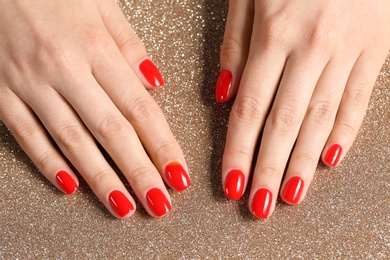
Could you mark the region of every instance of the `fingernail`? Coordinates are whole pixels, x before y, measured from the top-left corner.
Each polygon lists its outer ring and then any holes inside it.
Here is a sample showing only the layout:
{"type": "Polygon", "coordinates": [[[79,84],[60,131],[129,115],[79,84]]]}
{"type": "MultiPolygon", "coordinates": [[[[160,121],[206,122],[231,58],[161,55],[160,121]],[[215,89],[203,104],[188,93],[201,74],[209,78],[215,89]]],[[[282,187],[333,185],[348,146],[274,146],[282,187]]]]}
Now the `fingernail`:
{"type": "Polygon", "coordinates": [[[147,59],[146,58],[139,66],[139,68],[141,72],[144,76],[147,81],[154,87],[159,87],[164,85],[164,81],[160,72],[156,66],[155,66],[151,60],[147,59]]]}
{"type": "Polygon", "coordinates": [[[339,160],[342,153],[342,148],[340,145],[336,144],[333,144],[328,150],[324,160],[327,165],[334,167],[337,165],[339,160]]]}
{"type": "Polygon", "coordinates": [[[225,181],[225,196],[230,199],[236,200],[240,199],[243,193],[245,181],[245,177],[241,170],[231,170],[227,175],[225,181]]]}
{"type": "Polygon", "coordinates": [[[59,171],[56,176],[56,180],[58,184],[63,190],[68,195],[73,193],[73,192],[77,190],[78,186],[76,182],[74,180],[70,175],[70,174],[64,171],[59,171]]]}
{"type": "Polygon", "coordinates": [[[283,194],[282,196],[283,200],[291,204],[296,204],[298,203],[304,187],[304,183],[302,179],[298,176],[294,176],[289,179],[284,188],[283,194]]]}
{"type": "Polygon", "coordinates": [[[253,198],[252,205],[252,214],[257,217],[263,219],[268,218],[270,212],[272,200],[272,194],[268,189],[262,188],[258,190],[257,190],[253,198]]]}
{"type": "Polygon", "coordinates": [[[116,213],[121,217],[123,217],[127,215],[130,211],[134,210],[134,206],[122,192],[117,190],[113,190],[109,195],[109,201],[111,206],[116,213]]]}
{"type": "Polygon", "coordinates": [[[182,191],[189,187],[190,185],[190,180],[188,175],[184,169],[179,163],[175,162],[168,164],[165,169],[165,173],[169,181],[174,189],[178,191],[182,191]]]}
{"type": "Polygon", "coordinates": [[[216,85],[216,92],[215,96],[217,104],[218,103],[222,103],[227,101],[228,99],[229,92],[232,84],[232,74],[230,71],[226,70],[222,70],[219,75],[216,85]]]}
{"type": "Polygon", "coordinates": [[[155,215],[159,217],[164,215],[170,211],[171,210],[171,206],[168,200],[160,189],[156,188],[153,188],[147,192],[146,198],[147,198],[148,205],[155,215]]]}

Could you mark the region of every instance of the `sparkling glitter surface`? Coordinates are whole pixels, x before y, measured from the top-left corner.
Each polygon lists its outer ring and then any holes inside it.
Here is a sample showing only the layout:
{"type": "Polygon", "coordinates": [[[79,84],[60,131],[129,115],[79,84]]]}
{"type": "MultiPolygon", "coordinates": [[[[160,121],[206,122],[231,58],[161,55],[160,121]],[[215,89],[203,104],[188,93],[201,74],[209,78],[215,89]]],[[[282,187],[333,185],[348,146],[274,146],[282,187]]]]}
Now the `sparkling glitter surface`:
{"type": "Polygon", "coordinates": [[[191,1],[168,0],[124,1],[119,3],[129,21],[142,39],[151,57],[161,70],[167,86],[150,92],[162,108],[173,131],[183,149],[191,171],[192,185],[190,189],[180,194],[170,190],[173,203],[173,211],[161,219],[150,218],[140,205],[134,216],[124,221],[114,219],[94,195],[85,182],[81,181],[79,190],[71,196],[67,196],[56,190],[39,172],[19,147],[4,125],[0,123],[0,184],[1,188],[0,205],[0,259],[131,259],[220,259],[224,258],[255,259],[390,259],[390,233],[390,54],[383,67],[375,86],[365,120],[356,141],[341,166],[331,170],[320,164],[307,197],[300,206],[289,206],[279,201],[273,216],[267,221],[256,220],[247,209],[248,194],[239,202],[226,200],[221,189],[220,169],[230,103],[221,106],[214,103],[214,88],[219,69],[219,50],[223,34],[228,1],[215,0],[191,1]]]}

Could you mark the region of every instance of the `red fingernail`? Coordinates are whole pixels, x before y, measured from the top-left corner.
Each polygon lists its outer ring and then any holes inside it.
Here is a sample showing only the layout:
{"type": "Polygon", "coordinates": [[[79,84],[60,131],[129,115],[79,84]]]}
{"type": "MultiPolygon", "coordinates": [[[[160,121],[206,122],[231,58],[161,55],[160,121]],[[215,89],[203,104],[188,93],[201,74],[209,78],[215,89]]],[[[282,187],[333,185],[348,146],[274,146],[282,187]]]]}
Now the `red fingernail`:
{"type": "Polygon", "coordinates": [[[298,176],[294,176],[289,179],[284,188],[283,194],[282,196],[283,200],[291,204],[296,204],[298,203],[304,187],[304,183],[302,179],[298,176]]]}
{"type": "Polygon", "coordinates": [[[228,99],[229,92],[232,84],[232,74],[230,71],[226,70],[222,70],[219,75],[216,85],[216,92],[215,96],[217,104],[218,103],[222,103],[227,101],[228,99]]]}
{"type": "Polygon", "coordinates": [[[270,212],[272,200],[272,194],[268,189],[262,188],[258,190],[257,190],[253,198],[252,205],[252,214],[257,217],[260,218],[264,219],[268,217],[270,212]]]}
{"type": "Polygon", "coordinates": [[[154,87],[159,87],[164,85],[164,81],[160,72],[156,66],[155,66],[151,60],[147,59],[146,58],[139,66],[139,68],[141,72],[144,76],[147,81],[154,87]]]}
{"type": "Polygon", "coordinates": [[[190,180],[188,175],[184,169],[179,163],[175,162],[173,162],[166,166],[165,171],[167,178],[171,184],[174,189],[178,191],[182,191],[189,187],[190,185],[190,180]]]}
{"type": "Polygon", "coordinates": [[[77,190],[78,186],[76,182],[74,180],[68,173],[64,171],[59,171],[56,176],[56,180],[59,185],[67,195],[71,194],[75,191],[77,190]]]}
{"type": "Polygon", "coordinates": [[[160,189],[156,188],[153,188],[147,192],[146,198],[149,206],[155,215],[159,217],[164,215],[170,211],[171,210],[171,206],[168,200],[160,189]]]}
{"type": "Polygon", "coordinates": [[[342,147],[336,143],[329,148],[325,157],[324,160],[327,165],[334,167],[337,165],[339,160],[342,153],[342,147]]]}
{"type": "Polygon", "coordinates": [[[241,170],[232,170],[227,174],[225,182],[225,196],[230,199],[236,200],[240,199],[243,193],[245,181],[245,177],[241,170]]]}
{"type": "Polygon", "coordinates": [[[109,195],[109,201],[111,205],[111,206],[117,214],[121,217],[123,217],[127,215],[130,211],[134,210],[134,206],[122,192],[117,190],[113,190],[109,195]]]}

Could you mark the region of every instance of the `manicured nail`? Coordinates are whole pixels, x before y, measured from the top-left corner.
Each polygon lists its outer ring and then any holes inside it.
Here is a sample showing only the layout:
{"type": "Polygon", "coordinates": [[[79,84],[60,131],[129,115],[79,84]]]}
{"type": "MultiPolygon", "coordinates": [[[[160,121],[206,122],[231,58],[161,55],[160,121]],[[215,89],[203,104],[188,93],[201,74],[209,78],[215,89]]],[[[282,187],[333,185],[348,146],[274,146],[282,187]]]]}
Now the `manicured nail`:
{"type": "Polygon", "coordinates": [[[122,192],[117,190],[113,190],[109,195],[109,201],[111,206],[117,214],[121,217],[123,217],[127,215],[130,211],[134,210],[134,206],[122,192]]]}
{"type": "Polygon", "coordinates": [[[146,58],[139,66],[139,68],[141,72],[144,76],[147,81],[154,87],[159,87],[164,85],[164,81],[160,72],[156,66],[155,66],[151,60],[147,59],[146,58]]]}
{"type": "Polygon", "coordinates": [[[171,185],[174,189],[178,191],[182,191],[189,187],[190,185],[190,180],[188,175],[184,169],[179,163],[175,162],[168,164],[165,169],[165,173],[171,185]]]}
{"type": "Polygon", "coordinates": [[[298,203],[304,187],[304,183],[302,179],[298,176],[294,176],[289,179],[284,188],[283,194],[282,196],[283,200],[291,204],[296,204],[298,203]]]}
{"type": "Polygon", "coordinates": [[[225,181],[225,189],[224,191],[227,198],[235,200],[239,200],[241,197],[243,193],[245,181],[245,177],[241,170],[231,170],[227,175],[225,181]]]}
{"type": "Polygon", "coordinates": [[[268,218],[270,212],[272,200],[272,194],[268,189],[262,188],[258,190],[257,190],[253,198],[252,203],[252,214],[257,217],[263,219],[268,218]]]}
{"type": "Polygon", "coordinates": [[[155,215],[159,217],[164,215],[170,211],[171,210],[171,206],[168,200],[160,189],[156,188],[153,188],[147,192],[146,198],[147,198],[148,205],[155,215]]]}
{"type": "Polygon", "coordinates": [[[216,92],[215,96],[217,104],[218,103],[222,103],[227,101],[228,99],[229,92],[232,84],[232,74],[230,71],[226,70],[222,70],[219,75],[216,85],[216,92]]]}
{"type": "Polygon", "coordinates": [[[56,180],[58,184],[63,190],[67,195],[71,194],[75,191],[77,190],[78,186],[76,182],[74,180],[68,173],[64,171],[59,171],[56,176],[56,180]]]}
{"type": "Polygon", "coordinates": [[[342,153],[342,147],[336,143],[329,148],[327,152],[324,160],[327,165],[334,167],[338,164],[340,158],[342,153]]]}

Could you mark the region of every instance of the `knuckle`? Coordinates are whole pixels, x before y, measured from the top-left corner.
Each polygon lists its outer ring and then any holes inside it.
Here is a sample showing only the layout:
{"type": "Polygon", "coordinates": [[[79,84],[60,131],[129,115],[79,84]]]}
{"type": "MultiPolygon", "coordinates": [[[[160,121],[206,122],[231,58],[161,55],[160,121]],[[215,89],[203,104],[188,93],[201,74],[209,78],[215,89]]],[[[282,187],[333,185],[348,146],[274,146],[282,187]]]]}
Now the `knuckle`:
{"type": "Polygon", "coordinates": [[[85,135],[83,131],[80,127],[71,125],[67,126],[60,130],[60,131],[58,135],[58,145],[64,149],[68,151],[73,151],[77,149],[84,144],[85,140],[85,135]]]}
{"type": "Polygon", "coordinates": [[[328,123],[334,116],[334,106],[331,102],[327,101],[320,101],[315,103],[311,106],[308,109],[307,115],[309,119],[313,120],[315,123],[323,125],[324,124],[328,123]]]}
{"type": "Polygon", "coordinates": [[[41,45],[37,51],[38,62],[45,68],[48,69],[46,64],[50,64],[50,66],[54,66],[56,70],[60,70],[62,73],[65,69],[69,69],[71,62],[70,60],[72,56],[69,52],[65,44],[60,41],[58,37],[54,37],[53,35],[49,35],[41,40],[41,45]]]}
{"type": "Polygon", "coordinates": [[[355,136],[358,130],[358,126],[357,126],[351,122],[343,121],[336,123],[336,127],[340,129],[342,133],[342,136],[348,136],[350,137],[355,136]]]}
{"type": "Polygon", "coordinates": [[[286,108],[279,108],[272,112],[269,119],[271,124],[272,130],[275,130],[283,133],[291,132],[295,130],[298,126],[299,121],[297,113],[294,109],[286,108]]]}
{"type": "Polygon", "coordinates": [[[70,53],[68,46],[64,43],[60,41],[58,37],[51,36],[44,39],[42,41],[41,47],[37,51],[36,60],[40,67],[42,67],[45,72],[50,73],[57,74],[71,75],[74,70],[74,54],[70,53]]]}
{"type": "Polygon", "coordinates": [[[38,135],[40,131],[34,124],[30,123],[26,123],[19,126],[16,126],[15,131],[15,136],[19,141],[20,142],[25,144],[30,142],[34,137],[38,135]]]}
{"type": "Polygon", "coordinates": [[[107,33],[102,28],[98,27],[92,27],[91,29],[85,30],[82,36],[82,41],[87,48],[91,51],[96,52],[104,52],[108,49],[111,44],[112,43],[108,40],[107,33]]]}
{"type": "Polygon", "coordinates": [[[261,106],[259,102],[255,99],[251,97],[247,96],[245,96],[238,99],[236,100],[232,109],[232,114],[237,120],[242,121],[247,121],[252,122],[260,120],[262,115],[261,110],[261,106]]]}
{"type": "Polygon", "coordinates": [[[298,155],[295,159],[299,166],[304,169],[305,168],[312,168],[312,167],[317,165],[319,157],[317,159],[315,156],[314,157],[312,153],[306,152],[307,153],[302,153],[298,155]]]}
{"type": "Polygon", "coordinates": [[[57,157],[56,155],[51,152],[47,151],[40,155],[38,157],[35,163],[38,169],[39,169],[43,172],[49,172],[46,170],[57,157]]]}
{"type": "Polygon", "coordinates": [[[149,167],[145,166],[139,166],[130,173],[130,177],[129,182],[130,182],[132,187],[141,187],[145,186],[145,183],[148,183],[151,178],[151,175],[152,171],[149,167]]]}
{"type": "Polygon", "coordinates": [[[123,30],[117,35],[118,46],[120,50],[124,53],[128,53],[127,54],[133,53],[134,55],[134,50],[141,50],[146,53],[146,51],[143,44],[139,38],[134,34],[129,33],[128,29],[127,28],[123,30]]]}
{"type": "Polygon", "coordinates": [[[367,105],[369,99],[370,93],[362,89],[356,89],[354,90],[347,90],[345,94],[346,99],[347,97],[348,102],[357,107],[363,109],[365,109],[367,105]]]}
{"type": "Polygon", "coordinates": [[[172,153],[178,149],[178,147],[176,144],[176,142],[170,141],[164,141],[160,142],[156,142],[158,145],[155,149],[152,155],[152,157],[156,158],[157,161],[163,161],[165,157],[166,158],[169,157],[172,153]]]}
{"type": "Polygon", "coordinates": [[[242,50],[243,46],[242,45],[239,41],[232,37],[226,37],[223,42],[222,47],[220,53],[220,57],[221,63],[229,64],[235,62],[242,57],[242,50]]]}
{"type": "Polygon", "coordinates": [[[106,117],[99,123],[98,128],[98,134],[101,140],[102,141],[109,142],[120,137],[124,136],[127,128],[125,122],[116,116],[111,115],[106,117]]]}
{"type": "Polygon", "coordinates": [[[322,22],[320,22],[315,25],[314,26],[310,32],[308,38],[309,36],[308,46],[316,49],[324,47],[324,44],[330,42],[326,40],[329,38],[329,34],[328,27],[322,22]]]}
{"type": "Polygon", "coordinates": [[[310,47],[321,51],[324,49],[320,49],[325,47],[329,48],[332,41],[330,40],[334,35],[335,37],[334,32],[332,32],[331,28],[333,28],[332,23],[332,22],[329,18],[330,16],[327,10],[320,10],[314,22],[311,27],[308,28],[307,32],[308,42],[307,40],[308,47],[310,47]],[[324,46],[327,45],[329,46],[324,46]]]}
{"type": "Polygon", "coordinates": [[[247,147],[241,146],[229,146],[230,147],[226,150],[226,154],[230,157],[233,158],[251,158],[253,155],[253,149],[248,149],[247,147]]]}
{"type": "Polygon", "coordinates": [[[102,170],[99,170],[94,173],[89,180],[89,184],[91,187],[91,188],[95,190],[99,188],[100,187],[104,187],[109,185],[111,181],[112,173],[110,170],[106,169],[102,170]]]}
{"type": "Polygon", "coordinates": [[[149,101],[146,97],[139,97],[135,99],[128,102],[126,103],[131,105],[126,106],[124,106],[128,108],[128,113],[132,123],[134,122],[135,124],[144,122],[152,119],[158,112],[158,107],[154,104],[149,101]]]}
{"type": "Polygon", "coordinates": [[[280,179],[282,172],[278,170],[277,169],[276,167],[272,166],[268,166],[260,170],[261,175],[268,179],[268,178],[273,179],[280,179]]]}
{"type": "Polygon", "coordinates": [[[287,21],[285,17],[284,13],[276,13],[265,20],[262,26],[262,34],[263,40],[262,45],[267,49],[271,49],[277,46],[284,46],[286,38],[285,35],[287,32],[287,21]]]}

